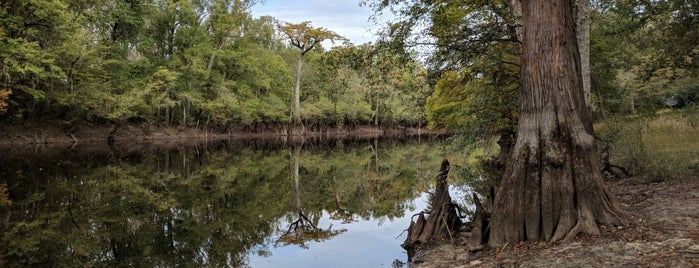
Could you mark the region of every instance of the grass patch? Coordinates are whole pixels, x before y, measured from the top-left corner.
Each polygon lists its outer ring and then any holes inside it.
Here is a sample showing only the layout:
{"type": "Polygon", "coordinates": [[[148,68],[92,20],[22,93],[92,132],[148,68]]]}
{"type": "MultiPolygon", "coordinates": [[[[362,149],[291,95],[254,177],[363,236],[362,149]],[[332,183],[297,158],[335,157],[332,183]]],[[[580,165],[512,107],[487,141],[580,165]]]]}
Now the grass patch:
{"type": "Polygon", "coordinates": [[[675,179],[685,179],[699,176],[699,108],[694,107],[678,111],[663,111],[652,116],[643,117],[631,116],[612,118],[595,125],[597,133],[601,140],[609,146],[610,162],[626,167],[633,175],[637,175],[652,182],[675,179]]]}

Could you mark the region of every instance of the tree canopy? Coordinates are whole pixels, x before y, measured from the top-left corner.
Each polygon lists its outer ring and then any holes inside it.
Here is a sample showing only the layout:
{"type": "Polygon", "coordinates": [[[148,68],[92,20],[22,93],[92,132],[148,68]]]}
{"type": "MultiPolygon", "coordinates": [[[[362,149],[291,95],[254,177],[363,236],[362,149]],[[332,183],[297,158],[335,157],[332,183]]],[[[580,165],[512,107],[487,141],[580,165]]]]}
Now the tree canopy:
{"type": "Polygon", "coordinates": [[[320,43],[326,40],[333,42],[344,39],[345,38],[332,31],[322,28],[313,28],[309,20],[296,24],[288,22],[283,22],[278,26],[280,30],[289,40],[292,46],[298,48],[299,52],[295,75],[295,83],[293,92],[292,111],[291,109],[292,119],[295,124],[301,124],[300,90],[304,59],[305,55],[320,43]]]}
{"type": "MultiPolygon", "coordinates": [[[[325,128],[330,121],[335,126],[368,124],[373,122],[371,113],[377,104],[375,92],[365,90],[367,72],[348,62],[362,59],[334,52],[343,48],[324,48],[319,43],[324,40],[346,41],[335,33],[322,27],[314,28],[308,21],[297,24],[280,22],[271,16],[253,18],[249,8],[260,1],[242,0],[88,0],[53,0],[49,1],[4,1],[0,6],[0,82],[0,119],[6,122],[54,120],[70,125],[82,121],[97,124],[137,123],[146,126],[175,126],[224,129],[233,128],[249,129],[278,128],[288,123],[293,114],[289,106],[294,98],[305,103],[295,111],[310,124],[325,128]],[[299,51],[304,56],[307,67],[302,70],[298,66],[299,51]],[[296,82],[299,94],[294,94],[295,77],[309,82],[302,85],[296,82]]],[[[424,122],[424,112],[421,106],[395,114],[393,122],[424,122]]],[[[414,60],[410,66],[418,69],[404,72],[406,81],[420,81],[423,74],[414,60]]],[[[414,91],[404,88],[393,92],[393,99],[414,97],[414,91]]],[[[370,51],[376,48],[366,43],[363,48],[346,43],[342,47],[370,51]]],[[[400,87],[394,83],[385,87],[400,87]]]]}

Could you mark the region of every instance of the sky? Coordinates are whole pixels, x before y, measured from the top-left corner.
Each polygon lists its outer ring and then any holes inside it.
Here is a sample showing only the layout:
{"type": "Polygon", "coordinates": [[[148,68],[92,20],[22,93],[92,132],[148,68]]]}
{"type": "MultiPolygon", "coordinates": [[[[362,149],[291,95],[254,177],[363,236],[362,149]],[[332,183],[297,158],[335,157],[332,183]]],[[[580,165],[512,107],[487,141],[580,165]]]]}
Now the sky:
{"type": "Polygon", "coordinates": [[[305,21],[311,21],[312,27],[322,27],[335,32],[347,38],[356,45],[362,44],[375,41],[376,37],[373,33],[377,31],[380,27],[369,21],[369,18],[373,13],[370,7],[359,7],[359,0],[307,0],[303,1],[285,0],[264,0],[251,8],[252,14],[256,18],[261,16],[268,15],[272,16],[282,21],[294,23],[299,23],[305,21]]]}

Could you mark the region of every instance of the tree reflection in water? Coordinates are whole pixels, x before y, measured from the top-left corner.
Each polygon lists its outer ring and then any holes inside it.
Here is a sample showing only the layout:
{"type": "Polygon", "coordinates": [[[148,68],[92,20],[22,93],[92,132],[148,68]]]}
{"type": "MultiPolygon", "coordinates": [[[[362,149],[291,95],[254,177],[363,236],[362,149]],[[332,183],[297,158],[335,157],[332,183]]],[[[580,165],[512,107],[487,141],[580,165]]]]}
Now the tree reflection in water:
{"type": "Polygon", "coordinates": [[[299,165],[303,143],[292,145],[291,155],[291,172],[294,183],[294,187],[295,211],[298,215],[297,219],[290,224],[287,231],[283,233],[275,243],[275,247],[279,246],[296,245],[302,248],[309,248],[306,244],[307,241],[313,241],[320,242],[331,238],[346,231],[346,229],[332,231],[332,225],[325,230],[317,227],[314,222],[310,220],[304,215],[301,194],[299,165]]]}
{"type": "Polygon", "coordinates": [[[144,146],[135,148],[118,145],[112,148],[96,146],[79,146],[75,148],[7,149],[0,156],[0,185],[7,185],[2,200],[9,205],[0,206],[0,267],[50,266],[195,266],[236,267],[245,266],[251,255],[269,256],[274,250],[269,248],[291,245],[307,247],[310,241],[325,241],[343,233],[344,229],[318,225],[324,216],[347,223],[370,219],[385,221],[404,216],[405,211],[415,206],[410,202],[428,188],[443,154],[437,146],[412,140],[315,141],[302,144],[267,142],[229,142],[168,147],[144,146]]]}

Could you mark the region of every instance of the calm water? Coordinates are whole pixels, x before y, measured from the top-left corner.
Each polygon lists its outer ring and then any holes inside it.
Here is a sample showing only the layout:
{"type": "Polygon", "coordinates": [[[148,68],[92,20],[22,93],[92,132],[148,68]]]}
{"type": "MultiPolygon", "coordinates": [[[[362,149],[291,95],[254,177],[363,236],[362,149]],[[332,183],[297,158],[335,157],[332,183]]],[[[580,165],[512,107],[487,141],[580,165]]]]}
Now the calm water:
{"type": "Polygon", "coordinates": [[[137,145],[109,147],[83,145],[72,148],[24,148],[4,149],[0,157],[0,195],[4,187],[12,205],[0,206],[0,266],[83,267],[87,266],[186,267],[400,267],[407,258],[401,247],[411,215],[425,208],[428,190],[444,155],[441,143],[432,138],[328,141],[309,141],[291,144],[279,141],[248,141],[170,146],[137,145]]]}

